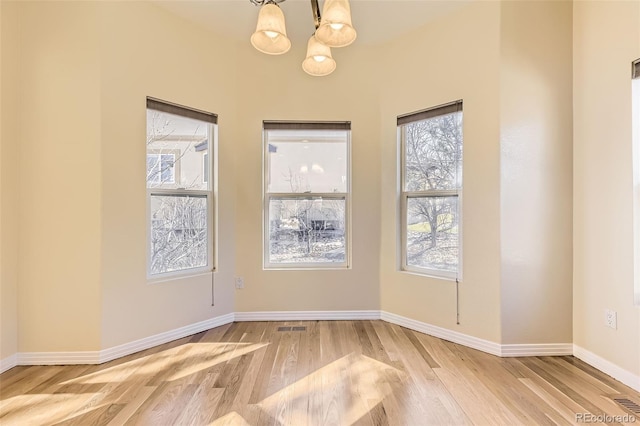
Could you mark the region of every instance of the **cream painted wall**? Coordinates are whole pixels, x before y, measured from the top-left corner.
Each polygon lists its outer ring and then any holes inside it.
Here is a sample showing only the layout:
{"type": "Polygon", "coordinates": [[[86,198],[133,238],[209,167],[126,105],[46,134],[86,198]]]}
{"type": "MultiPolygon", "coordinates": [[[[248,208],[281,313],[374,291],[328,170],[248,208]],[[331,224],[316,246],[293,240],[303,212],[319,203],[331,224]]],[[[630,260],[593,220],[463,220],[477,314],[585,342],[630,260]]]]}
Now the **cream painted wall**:
{"type": "Polygon", "coordinates": [[[378,91],[379,83],[376,67],[370,67],[378,52],[356,44],[342,49],[334,49],[333,55],[338,64],[337,70],[329,76],[320,78],[309,76],[302,71],[301,64],[305,54],[306,45],[294,45],[288,54],[278,57],[269,57],[251,49],[242,48],[240,70],[250,70],[238,88],[238,117],[240,125],[236,129],[235,145],[238,152],[236,167],[236,208],[237,218],[236,275],[245,277],[245,288],[236,292],[236,310],[240,312],[250,311],[331,310],[358,310],[379,309],[379,274],[376,266],[379,260],[379,248],[380,158],[378,124],[378,91]],[[298,271],[290,270],[262,270],[262,120],[326,120],[351,121],[352,125],[352,204],[351,208],[352,240],[352,268],[347,270],[298,271]]]}
{"type": "MultiPolygon", "coordinates": [[[[233,129],[235,117],[235,72],[234,47],[215,42],[215,36],[148,3],[21,2],[17,48],[21,53],[20,112],[20,194],[34,194],[20,197],[19,316],[20,352],[76,351],[105,349],[204,320],[233,311],[234,231],[234,165],[233,129]],[[146,112],[145,99],[148,95],[218,113],[220,125],[220,154],[219,221],[225,225],[220,227],[215,304],[212,308],[212,274],[151,284],[146,281],[146,191],[144,181],[146,112]],[[218,44],[216,53],[230,60],[221,63],[210,49],[218,44]]],[[[3,233],[3,245],[12,243],[3,233]]],[[[13,117],[3,109],[3,119],[13,117]]]]}
{"type": "Polygon", "coordinates": [[[36,351],[95,350],[100,349],[100,254],[101,222],[100,177],[100,69],[99,40],[94,28],[98,23],[95,4],[25,3],[20,5],[19,38],[20,66],[19,97],[20,155],[18,188],[20,227],[18,308],[20,352],[36,351]]]}
{"type": "Polygon", "coordinates": [[[0,2],[0,70],[0,233],[2,237],[0,241],[0,361],[12,356],[18,352],[18,317],[17,306],[18,278],[17,274],[18,228],[17,200],[18,146],[19,130],[17,126],[17,87],[15,83],[18,79],[18,47],[15,41],[18,33],[17,20],[17,9],[13,3],[0,2]]]}
{"type": "Polygon", "coordinates": [[[506,1],[501,5],[501,64],[500,68],[501,190],[501,284],[502,344],[533,343],[571,343],[572,336],[572,3],[552,1],[506,1]]]}
{"type": "Polygon", "coordinates": [[[172,15],[164,10],[145,2],[110,2],[100,5],[101,66],[102,214],[102,347],[107,348],[233,312],[233,284],[235,239],[234,186],[234,165],[237,153],[234,135],[236,100],[236,76],[235,45],[230,46],[218,37],[172,15]],[[150,284],[146,278],[146,189],[145,184],[146,144],[146,96],[151,96],[219,114],[219,176],[218,207],[219,223],[218,271],[215,275],[215,306],[212,307],[212,273],[150,284]]]}
{"type": "Polygon", "coordinates": [[[499,213],[500,155],[499,146],[500,2],[479,2],[456,12],[386,46],[380,99],[382,147],[381,252],[380,261],[382,309],[406,317],[496,342],[500,341],[500,219],[499,213]],[[460,324],[456,325],[455,282],[448,280],[431,278],[398,271],[398,247],[397,155],[396,116],[463,98],[464,117],[463,130],[464,140],[463,243],[463,275],[460,285],[460,324]]]}
{"type": "Polygon", "coordinates": [[[640,56],[640,2],[611,1],[607,2],[573,2],[574,25],[573,29],[574,107],[574,252],[573,331],[575,344],[636,375],[640,375],[640,308],[633,306],[633,210],[631,120],[631,89],[630,62],[640,56]],[[604,312],[606,308],[617,311],[618,330],[604,326],[604,312]]]}

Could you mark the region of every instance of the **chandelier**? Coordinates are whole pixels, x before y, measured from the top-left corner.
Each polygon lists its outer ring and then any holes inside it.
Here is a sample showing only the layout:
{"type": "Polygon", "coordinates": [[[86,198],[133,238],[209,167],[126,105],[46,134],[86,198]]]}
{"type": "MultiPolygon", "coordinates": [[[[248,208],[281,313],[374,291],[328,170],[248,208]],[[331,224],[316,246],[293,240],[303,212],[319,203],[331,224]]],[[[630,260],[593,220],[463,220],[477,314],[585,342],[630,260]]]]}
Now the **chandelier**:
{"type": "MultiPolygon", "coordinates": [[[[313,76],[324,76],[333,72],[336,67],[336,63],[331,54],[331,48],[346,47],[356,39],[356,32],[352,25],[349,0],[325,0],[321,16],[319,7],[318,0],[311,0],[311,5],[315,27],[314,33],[310,38],[307,44],[307,53],[302,65],[303,70],[313,76]]],[[[250,0],[255,6],[261,6],[257,23],[256,30],[251,37],[251,43],[258,51],[272,55],[284,54],[290,49],[291,43],[286,34],[284,14],[278,4],[285,0],[250,0]]]]}

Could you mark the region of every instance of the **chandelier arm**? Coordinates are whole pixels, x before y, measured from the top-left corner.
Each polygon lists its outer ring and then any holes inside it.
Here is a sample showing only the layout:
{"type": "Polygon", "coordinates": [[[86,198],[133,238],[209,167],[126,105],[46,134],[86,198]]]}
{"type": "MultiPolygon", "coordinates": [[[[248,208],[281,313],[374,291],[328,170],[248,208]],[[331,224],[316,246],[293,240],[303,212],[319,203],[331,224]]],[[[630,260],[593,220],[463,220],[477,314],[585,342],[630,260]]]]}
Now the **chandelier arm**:
{"type": "MultiPolygon", "coordinates": [[[[313,16],[315,28],[317,30],[320,25],[321,17],[318,0],[309,0],[311,1],[311,5],[313,16]]],[[[252,1],[254,0],[249,0],[252,1]]]]}
{"type": "Polygon", "coordinates": [[[253,5],[258,6],[262,6],[266,4],[277,4],[282,2],[286,0],[249,0],[253,5]]]}

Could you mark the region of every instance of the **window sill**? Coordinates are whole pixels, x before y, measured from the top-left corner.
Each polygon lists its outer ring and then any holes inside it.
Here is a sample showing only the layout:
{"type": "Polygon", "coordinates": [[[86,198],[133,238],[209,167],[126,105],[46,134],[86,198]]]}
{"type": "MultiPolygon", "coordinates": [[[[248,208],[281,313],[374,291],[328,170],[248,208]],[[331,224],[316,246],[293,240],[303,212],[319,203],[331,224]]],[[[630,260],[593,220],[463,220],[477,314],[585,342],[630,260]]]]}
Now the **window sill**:
{"type": "Polygon", "coordinates": [[[294,265],[290,266],[274,265],[264,265],[263,268],[264,271],[325,271],[339,271],[350,270],[352,269],[350,265],[343,264],[337,265],[324,265],[320,264],[316,265],[310,264],[306,264],[302,265],[294,265]]]}
{"type": "Polygon", "coordinates": [[[216,269],[206,268],[200,268],[196,270],[180,271],[172,273],[169,273],[158,276],[147,276],[147,284],[158,284],[172,281],[189,279],[198,277],[203,276],[210,276],[211,274],[216,272],[216,269]]]}
{"type": "Polygon", "coordinates": [[[462,277],[460,276],[456,277],[456,273],[446,274],[441,274],[434,271],[427,271],[408,269],[400,269],[399,272],[405,274],[419,276],[419,277],[435,279],[439,280],[455,282],[462,282],[462,277]]]}

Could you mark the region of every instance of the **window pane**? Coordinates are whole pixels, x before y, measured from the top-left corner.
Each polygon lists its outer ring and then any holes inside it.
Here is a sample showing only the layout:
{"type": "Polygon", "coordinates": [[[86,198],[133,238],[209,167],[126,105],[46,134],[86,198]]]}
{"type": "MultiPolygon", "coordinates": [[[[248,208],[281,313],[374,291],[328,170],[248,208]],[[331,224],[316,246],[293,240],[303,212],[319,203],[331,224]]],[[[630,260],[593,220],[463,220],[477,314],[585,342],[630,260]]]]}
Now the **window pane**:
{"type": "Polygon", "coordinates": [[[458,206],[458,197],[417,197],[407,199],[407,225],[406,254],[407,266],[411,266],[432,269],[456,272],[458,265],[459,244],[458,233],[459,229],[458,206]]]}
{"type": "Polygon", "coordinates": [[[208,179],[204,178],[206,160],[204,155],[208,153],[211,135],[211,124],[154,110],[147,110],[147,188],[209,190],[208,179]]]}
{"type": "Polygon", "coordinates": [[[345,199],[321,199],[301,198],[299,199],[271,199],[269,203],[269,262],[273,264],[300,263],[342,263],[346,262],[345,245],[345,199]]]}
{"type": "Polygon", "coordinates": [[[151,195],[150,203],[151,243],[151,273],[156,274],[206,266],[208,257],[207,239],[208,235],[207,200],[206,196],[151,195]]]}
{"type": "Polygon", "coordinates": [[[314,130],[310,131],[292,130],[274,130],[268,132],[267,162],[268,160],[268,192],[293,193],[313,192],[318,193],[347,193],[347,131],[314,130]]]}
{"type": "Polygon", "coordinates": [[[462,112],[457,112],[407,124],[403,126],[405,141],[405,174],[404,191],[443,190],[448,190],[461,188],[462,176],[462,112]]]}

